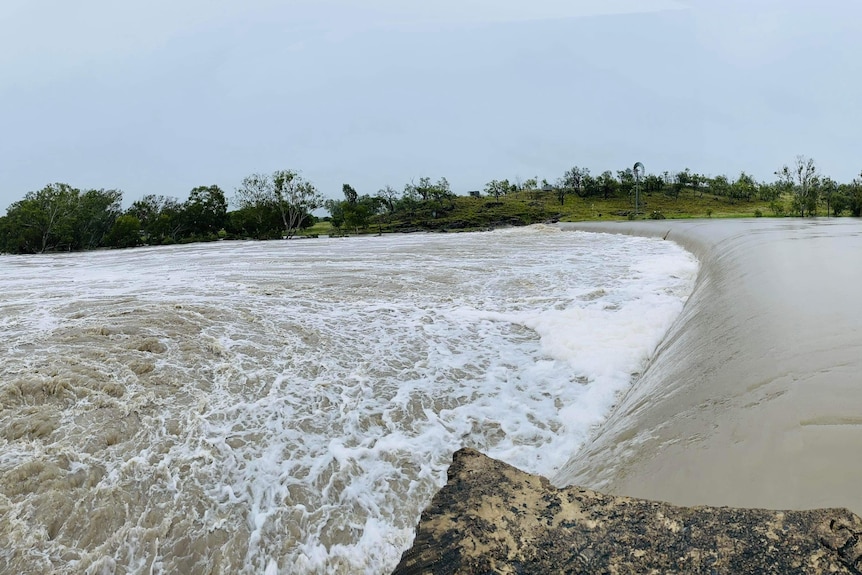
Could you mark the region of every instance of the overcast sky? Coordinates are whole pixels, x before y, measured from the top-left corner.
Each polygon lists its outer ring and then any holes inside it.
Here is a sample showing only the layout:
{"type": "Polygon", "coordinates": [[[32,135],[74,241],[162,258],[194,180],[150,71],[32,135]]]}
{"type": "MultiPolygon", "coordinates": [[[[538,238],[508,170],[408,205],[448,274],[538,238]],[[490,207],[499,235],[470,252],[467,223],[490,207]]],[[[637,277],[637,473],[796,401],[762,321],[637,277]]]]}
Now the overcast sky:
{"type": "Polygon", "coordinates": [[[814,158],[825,174],[846,182],[862,171],[862,116],[857,112],[862,76],[862,3],[845,0],[429,0],[128,0],[1,0],[0,19],[0,209],[53,181],[80,187],[123,189],[126,205],[150,192],[185,199],[192,186],[218,184],[230,196],[246,174],[297,169],[328,197],[340,197],[343,182],[371,195],[386,184],[400,190],[410,179],[446,177],[457,194],[484,187],[487,180],[537,177],[553,181],[574,164],[598,173],[644,163],[648,172],[678,171],[686,167],[706,175],[749,173],[762,180],[800,153],[814,158]]]}

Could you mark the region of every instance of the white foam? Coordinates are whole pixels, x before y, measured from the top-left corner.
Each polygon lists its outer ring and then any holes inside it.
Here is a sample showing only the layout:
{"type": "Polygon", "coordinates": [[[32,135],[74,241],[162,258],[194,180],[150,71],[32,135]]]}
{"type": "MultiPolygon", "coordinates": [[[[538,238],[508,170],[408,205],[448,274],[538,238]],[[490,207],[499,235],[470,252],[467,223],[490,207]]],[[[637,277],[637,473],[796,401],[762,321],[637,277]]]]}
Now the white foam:
{"type": "MultiPolygon", "coordinates": [[[[98,464],[106,469],[98,489],[124,491],[149,481],[148,505],[164,505],[182,517],[188,508],[202,508],[191,537],[225,531],[244,547],[231,571],[277,573],[376,573],[391,570],[410,541],[421,510],[445,480],[445,471],[454,450],[469,445],[533,472],[552,474],[574,451],[645,364],[691,290],[697,269],[696,260],[672,243],[649,239],[562,232],[553,227],[538,226],[483,234],[399,236],[258,243],[229,243],[36,258],[11,258],[10,290],[0,298],[5,313],[0,336],[11,343],[0,367],[0,383],[13,379],[42,361],[32,353],[53,355],[57,371],[84,360],[106,371],[122,372],[125,350],[136,337],[154,337],[166,347],[157,355],[152,373],[124,376],[125,394],[113,402],[141,419],[141,431],[117,447],[84,457],[74,423],[108,399],[84,400],[60,411],[64,429],[41,440],[40,454],[70,453],[72,469],[98,464]],[[91,341],[67,336],[94,326],[111,327],[100,352],[91,341]]],[[[133,524],[115,534],[119,543],[90,551],[117,564],[161,565],[171,572],[170,541],[158,539],[158,558],[134,541],[146,534],[133,524]]],[[[0,444],[0,476],[28,456],[19,441],[0,444]]],[[[0,406],[0,425],[16,417],[0,406]]],[[[29,505],[24,498],[9,512],[20,513],[29,505]]],[[[30,541],[53,552],[50,541],[30,541]]]]}

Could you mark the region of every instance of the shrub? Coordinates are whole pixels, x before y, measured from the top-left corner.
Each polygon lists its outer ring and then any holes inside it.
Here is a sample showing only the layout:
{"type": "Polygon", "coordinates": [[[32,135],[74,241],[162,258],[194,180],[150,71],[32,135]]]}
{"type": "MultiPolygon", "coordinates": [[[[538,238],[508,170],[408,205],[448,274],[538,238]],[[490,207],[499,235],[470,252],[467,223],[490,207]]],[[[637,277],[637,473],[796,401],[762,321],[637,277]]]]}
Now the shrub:
{"type": "Polygon", "coordinates": [[[783,203],[773,200],[770,204],[770,208],[773,212],[775,216],[779,216],[780,217],[785,215],[786,211],[783,203]]]}

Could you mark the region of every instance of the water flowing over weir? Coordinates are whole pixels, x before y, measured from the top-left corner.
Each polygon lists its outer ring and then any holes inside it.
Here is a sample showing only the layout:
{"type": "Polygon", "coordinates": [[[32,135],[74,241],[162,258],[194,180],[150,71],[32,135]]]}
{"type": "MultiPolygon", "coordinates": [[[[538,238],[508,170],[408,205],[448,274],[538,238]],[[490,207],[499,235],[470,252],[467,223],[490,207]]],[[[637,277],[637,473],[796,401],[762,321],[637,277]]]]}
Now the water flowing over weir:
{"type": "Polygon", "coordinates": [[[548,475],[561,468],[643,366],[680,310],[695,281],[697,260],[669,241],[572,232],[538,226],[480,234],[424,235],[254,243],[240,242],[36,257],[0,257],[4,285],[0,301],[0,513],[0,566],[17,573],[381,573],[391,569],[411,540],[419,514],[443,481],[453,450],[471,446],[527,470],[548,475]]]}
{"type": "Polygon", "coordinates": [[[862,473],[862,459],[854,455],[862,441],[862,388],[859,383],[862,313],[859,298],[862,270],[855,262],[862,250],[862,226],[857,218],[754,218],[743,220],[703,220],[562,224],[564,228],[666,237],[689,249],[701,261],[701,272],[687,305],[668,333],[643,376],[621,399],[588,441],[551,479],[558,485],[577,484],[617,494],[665,501],[684,506],[698,505],[792,509],[843,507],[862,515],[859,484],[862,473]]]}

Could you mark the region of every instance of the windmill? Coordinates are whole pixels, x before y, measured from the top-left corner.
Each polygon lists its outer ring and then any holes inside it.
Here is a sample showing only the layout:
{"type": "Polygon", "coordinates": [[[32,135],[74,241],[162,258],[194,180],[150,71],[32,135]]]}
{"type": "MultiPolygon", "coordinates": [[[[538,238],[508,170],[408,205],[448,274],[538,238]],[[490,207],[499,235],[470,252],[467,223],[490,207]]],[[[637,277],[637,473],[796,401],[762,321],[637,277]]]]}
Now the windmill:
{"type": "Polygon", "coordinates": [[[633,169],[635,180],[635,216],[639,215],[639,191],[640,181],[643,176],[645,172],[644,165],[639,161],[634,164],[633,169]]]}

